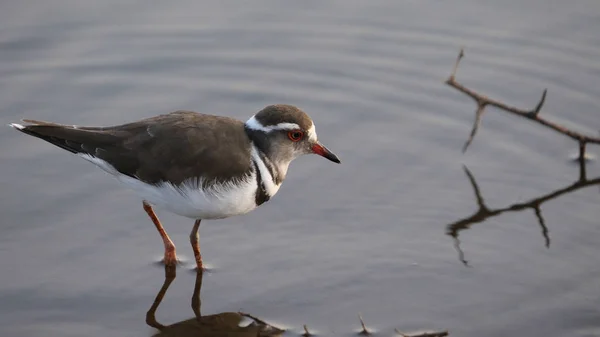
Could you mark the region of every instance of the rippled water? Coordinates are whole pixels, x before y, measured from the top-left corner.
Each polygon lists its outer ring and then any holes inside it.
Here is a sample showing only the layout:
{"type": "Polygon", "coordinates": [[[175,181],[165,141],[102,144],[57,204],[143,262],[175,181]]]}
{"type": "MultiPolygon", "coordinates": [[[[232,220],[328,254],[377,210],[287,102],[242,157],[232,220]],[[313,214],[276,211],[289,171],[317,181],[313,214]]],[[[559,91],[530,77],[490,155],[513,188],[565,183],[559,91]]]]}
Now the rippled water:
{"type": "MultiPolygon", "coordinates": [[[[600,4],[595,1],[372,1],[232,2],[166,2],[118,1],[86,2],[62,1],[8,1],[0,6],[0,125],[28,118],[83,125],[112,125],[183,108],[245,119],[269,103],[296,104],[314,117],[321,140],[341,157],[343,165],[333,165],[315,156],[295,161],[279,194],[261,208],[245,216],[203,223],[200,233],[203,256],[214,270],[202,279],[202,313],[207,315],[242,310],[297,335],[304,324],[322,335],[350,335],[359,330],[358,312],[371,329],[391,336],[394,330],[449,329],[452,336],[600,336],[600,215],[598,185],[579,188],[543,203],[539,208],[548,231],[546,239],[533,208],[514,209],[464,224],[479,208],[464,164],[475,181],[490,212],[558,192],[578,180],[578,167],[568,160],[576,150],[576,143],[539,125],[490,109],[484,117],[482,128],[465,156],[460,151],[472,125],[474,103],[444,84],[461,45],[467,50],[457,78],[470,87],[523,108],[533,107],[545,87],[550,91],[542,115],[580,131],[596,135],[600,127],[600,4]],[[451,234],[459,237],[459,251],[451,234]]],[[[139,199],[99,169],[53,146],[4,127],[0,132],[0,211],[2,215],[0,245],[0,336],[148,336],[158,332],[145,325],[145,315],[165,279],[164,271],[154,263],[162,255],[160,238],[143,211],[139,199]]],[[[165,326],[194,317],[190,304],[196,278],[189,263],[180,268],[155,317],[165,326]]],[[[192,221],[162,212],[160,216],[183,258],[191,259],[188,235],[192,221]]],[[[589,179],[600,175],[596,161],[587,165],[589,179]]]]}

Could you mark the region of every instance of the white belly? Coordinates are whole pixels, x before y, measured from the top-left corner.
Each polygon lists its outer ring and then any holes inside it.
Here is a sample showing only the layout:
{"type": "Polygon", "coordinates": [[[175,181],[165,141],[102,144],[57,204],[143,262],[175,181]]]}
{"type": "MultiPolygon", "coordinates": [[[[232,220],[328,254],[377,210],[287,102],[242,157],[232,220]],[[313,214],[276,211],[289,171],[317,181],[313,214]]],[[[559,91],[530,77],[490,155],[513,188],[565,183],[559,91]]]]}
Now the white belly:
{"type": "Polygon", "coordinates": [[[180,186],[175,186],[169,183],[161,183],[157,185],[151,185],[125,175],[116,176],[119,180],[131,188],[145,200],[151,204],[179,215],[194,219],[218,219],[246,213],[256,208],[255,197],[257,186],[255,175],[253,174],[247,178],[239,181],[239,184],[228,183],[215,185],[205,190],[200,189],[198,184],[191,181],[185,182],[180,186]]]}
{"type": "Polygon", "coordinates": [[[141,197],[151,204],[179,215],[195,219],[219,219],[246,213],[256,208],[256,196],[257,184],[255,172],[238,181],[238,184],[229,183],[221,184],[216,184],[205,190],[200,189],[201,184],[193,180],[185,182],[179,187],[165,182],[155,185],[148,184],[134,178],[122,174],[104,160],[88,155],[79,155],[85,159],[97,165],[114,176],[120,181],[133,190],[141,197]]]}

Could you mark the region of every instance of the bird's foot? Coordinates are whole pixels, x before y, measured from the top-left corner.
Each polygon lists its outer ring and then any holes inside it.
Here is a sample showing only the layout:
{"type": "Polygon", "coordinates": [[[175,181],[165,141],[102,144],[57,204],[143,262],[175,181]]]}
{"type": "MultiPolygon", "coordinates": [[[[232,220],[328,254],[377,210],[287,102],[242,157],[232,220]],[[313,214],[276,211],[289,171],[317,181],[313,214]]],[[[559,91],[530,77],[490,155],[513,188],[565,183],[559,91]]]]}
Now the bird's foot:
{"type": "Polygon", "coordinates": [[[203,272],[201,271],[206,271],[206,269],[207,269],[203,263],[202,259],[200,255],[196,255],[195,257],[196,267],[196,271],[203,272]]]}
{"type": "Polygon", "coordinates": [[[192,268],[191,269],[192,272],[199,273],[212,273],[216,271],[216,267],[213,265],[209,263],[205,263],[201,262],[200,264],[196,263],[196,265],[192,268]]]}
{"type": "Polygon", "coordinates": [[[176,266],[179,262],[176,255],[175,249],[171,250],[166,250],[164,256],[163,260],[162,262],[167,266],[172,267],[176,266]]]}
{"type": "Polygon", "coordinates": [[[196,264],[196,267],[193,269],[197,272],[204,272],[209,271],[210,268],[207,268],[209,267],[201,263],[200,264],[196,264]]]}

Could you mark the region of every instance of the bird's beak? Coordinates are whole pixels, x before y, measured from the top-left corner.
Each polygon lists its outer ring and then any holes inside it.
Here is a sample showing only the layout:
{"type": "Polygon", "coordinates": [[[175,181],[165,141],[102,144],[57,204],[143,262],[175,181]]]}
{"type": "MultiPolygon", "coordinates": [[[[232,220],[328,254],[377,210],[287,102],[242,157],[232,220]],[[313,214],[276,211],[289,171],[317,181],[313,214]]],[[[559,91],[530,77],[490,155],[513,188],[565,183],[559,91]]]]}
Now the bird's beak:
{"type": "Polygon", "coordinates": [[[318,142],[312,146],[312,150],[314,153],[324,157],[335,163],[340,163],[340,161],[338,157],[323,145],[318,142]]]}

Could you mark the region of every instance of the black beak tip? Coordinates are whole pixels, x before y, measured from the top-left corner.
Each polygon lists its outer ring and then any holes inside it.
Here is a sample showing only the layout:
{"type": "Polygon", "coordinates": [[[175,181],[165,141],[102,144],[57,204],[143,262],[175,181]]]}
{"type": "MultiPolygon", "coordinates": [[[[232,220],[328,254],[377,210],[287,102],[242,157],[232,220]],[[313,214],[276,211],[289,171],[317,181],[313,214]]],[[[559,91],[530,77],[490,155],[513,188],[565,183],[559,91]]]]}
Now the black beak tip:
{"type": "Polygon", "coordinates": [[[339,158],[333,153],[328,149],[320,143],[315,143],[312,148],[312,152],[321,156],[335,163],[336,163],[340,164],[341,162],[339,158]]]}
{"type": "Polygon", "coordinates": [[[335,163],[336,163],[340,164],[341,162],[339,158],[333,153],[327,149],[326,149],[325,153],[322,154],[322,156],[335,163]]]}

